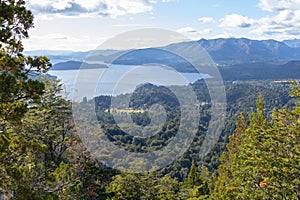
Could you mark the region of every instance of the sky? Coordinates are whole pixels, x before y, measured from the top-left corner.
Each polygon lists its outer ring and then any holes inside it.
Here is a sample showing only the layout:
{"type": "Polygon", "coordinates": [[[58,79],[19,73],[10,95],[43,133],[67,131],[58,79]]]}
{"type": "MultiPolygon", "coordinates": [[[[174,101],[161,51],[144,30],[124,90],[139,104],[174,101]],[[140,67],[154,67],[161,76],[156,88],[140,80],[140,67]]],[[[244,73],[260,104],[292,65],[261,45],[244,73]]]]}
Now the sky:
{"type": "Polygon", "coordinates": [[[84,51],[92,50],[108,39],[114,36],[128,31],[147,28],[160,28],[175,31],[193,40],[206,39],[236,37],[234,38],[267,39],[283,40],[288,39],[300,38],[300,0],[197,0],[26,0],[27,7],[33,11],[35,17],[34,26],[29,33],[29,39],[24,40],[24,44],[25,50],[36,50],[40,49],[84,51]]]}

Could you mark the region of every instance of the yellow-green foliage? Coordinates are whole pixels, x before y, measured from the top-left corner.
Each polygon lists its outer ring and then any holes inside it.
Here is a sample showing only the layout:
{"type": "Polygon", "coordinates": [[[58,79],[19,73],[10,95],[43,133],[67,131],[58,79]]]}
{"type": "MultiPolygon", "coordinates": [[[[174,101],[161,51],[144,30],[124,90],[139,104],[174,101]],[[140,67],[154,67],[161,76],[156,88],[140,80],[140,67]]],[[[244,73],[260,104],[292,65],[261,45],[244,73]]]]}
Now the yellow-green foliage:
{"type": "MultiPolygon", "coordinates": [[[[237,122],[236,134],[230,137],[230,141],[227,147],[228,151],[222,155],[221,159],[222,163],[219,169],[219,176],[211,199],[299,199],[300,183],[299,179],[300,175],[300,105],[290,111],[286,109],[274,110],[271,121],[267,121],[263,113],[264,105],[261,95],[257,101],[257,112],[250,114],[250,122],[248,127],[242,114],[237,122]]],[[[294,84],[292,93],[299,98],[299,86],[294,84]]]]}

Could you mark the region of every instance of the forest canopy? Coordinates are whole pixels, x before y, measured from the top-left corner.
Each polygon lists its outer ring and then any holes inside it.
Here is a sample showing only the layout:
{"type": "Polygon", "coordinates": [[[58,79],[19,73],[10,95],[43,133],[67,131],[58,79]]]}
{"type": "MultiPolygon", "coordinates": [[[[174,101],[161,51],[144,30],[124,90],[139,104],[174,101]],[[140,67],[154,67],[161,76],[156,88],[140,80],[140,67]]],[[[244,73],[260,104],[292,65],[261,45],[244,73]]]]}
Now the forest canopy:
{"type": "MultiPolygon", "coordinates": [[[[300,101],[300,83],[293,83],[290,87],[283,84],[260,82],[226,83],[228,106],[225,126],[216,146],[205,158],[200,159],[198,155],[210,118],[210,110],[211,104],[208,91],[203,80],[191,84],[196,93],[198,100],[204,104],[199,111],[201,118],[196,136],[186,153],[179,159],[165,168],[150,173],[127,173],[106,167],[85,148],[72,118],[71,102],[63,96],[61,82],[45,76],[51,65],[50,60],[44,56],[29,57],[24,55],[22,40],[29,37],[28,32],[33,26],[33,13],[27,9],[24,0],[0,0],[0,146],[0,195],[4,195],[7,199],[130,199],[144,199],[163,199],[168,200],[181,199],[299,199],[300,155],[300,101]]],[[[147,108],[153,104],[159,103],[167,109],[167,120],[162,130],[151,138],[143,139],[129,136],[116,125],[110,110],[111,96],[100,96],[90,100],[85,98],[80,104],[94,104],[98,124],[102,125],[106,135],[114,143],[135,152],[149,151],[161,148],[170,142],[178,130],[180,113],[178,109],[179,105],[173,94],[164,87],[146,84],[132,94],[131,103],[132,109],[145,111],[128,113],[136,124],[144,126],[150,123],[147,108]]],[[[116,99],[122,100],[127,95],[119,95],[116,99]]]]}

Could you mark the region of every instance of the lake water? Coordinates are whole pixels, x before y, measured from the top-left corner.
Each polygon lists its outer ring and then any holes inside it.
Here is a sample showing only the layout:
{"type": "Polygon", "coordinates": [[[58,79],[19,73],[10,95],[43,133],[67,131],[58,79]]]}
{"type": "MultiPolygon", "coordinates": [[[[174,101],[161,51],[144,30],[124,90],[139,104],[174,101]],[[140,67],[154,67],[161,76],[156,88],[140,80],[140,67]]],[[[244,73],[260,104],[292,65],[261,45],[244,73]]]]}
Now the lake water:
{"type": "Polygon", "coordinates": [[[187,85],[196,81],[197,80],[205,78],[210,78],[211,76],[207,74],[193,73],[181,73],[169,68],[158,66],[144,66],[122,65],[112,65],[108,68],[102,69],[68,70],[50,70],[49,74],[56,76],[61,80],[68,94],[68,98],[72,98],[80,101],[84,97],[90,98],[101,95],[115,95],[133,92],[137,86],[146,83],[151,83],[157,85],[171,86],[172,85],[187,85]]]}

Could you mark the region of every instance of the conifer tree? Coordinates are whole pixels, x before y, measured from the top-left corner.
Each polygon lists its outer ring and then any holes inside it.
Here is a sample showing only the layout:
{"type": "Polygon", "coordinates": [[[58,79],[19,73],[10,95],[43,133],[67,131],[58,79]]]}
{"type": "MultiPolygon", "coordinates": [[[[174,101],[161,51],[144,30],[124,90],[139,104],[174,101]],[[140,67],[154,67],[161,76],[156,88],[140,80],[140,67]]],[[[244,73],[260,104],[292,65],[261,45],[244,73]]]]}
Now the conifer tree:
{"type": "MultiPolygon", "coordinates": [[[[272,116],[272,120],[268,122],[263,112],[264,107],[261,95],[257,101],[257,108],[256,112],[250,115],[250,123],[246,129],[245,121],[239,118],[235,135],[231,136],[230,141],[227,147],[228,151],[222,155],[222,163],[219,169],[219,176],[212,194],[211,199],[299,199],[299,183],[300,171],[299,167],[300,127],[299,118],[300,114],[299,109],[299,104],[291,111],[284,109],[275,109],[272,116]]],[[[299,94],[299,87],[294,86],[293,94],[299,94]]]]}

